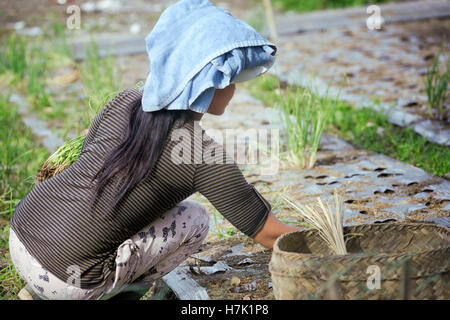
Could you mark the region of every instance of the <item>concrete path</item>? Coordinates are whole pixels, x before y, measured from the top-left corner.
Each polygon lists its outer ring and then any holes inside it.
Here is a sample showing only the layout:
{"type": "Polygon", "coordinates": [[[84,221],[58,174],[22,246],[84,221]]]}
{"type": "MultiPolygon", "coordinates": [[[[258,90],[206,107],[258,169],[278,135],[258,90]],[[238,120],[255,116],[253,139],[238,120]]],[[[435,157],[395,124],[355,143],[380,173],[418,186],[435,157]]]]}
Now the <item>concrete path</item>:
{"type": "MultiPolygon", "coordinates": [[[[278,34],[283,36],[295,33],[317,31],[327,29],[332,29],[338,27],[365,26],[368,18],[373,12],[367,13],[367,6],[365,7],[353,7],[341,9],[318,11],[307,13],[298,13],[290,12],[287,14],[280,15],[275,18],[278,34]]],[[[450,1],[446,0],[433,0],[431,1],[405,1],[381,4],[377,5],[380,9],[382,24],[386,24],[415,21],[420,20],[446,18],[450,16],[450,1]]]]}

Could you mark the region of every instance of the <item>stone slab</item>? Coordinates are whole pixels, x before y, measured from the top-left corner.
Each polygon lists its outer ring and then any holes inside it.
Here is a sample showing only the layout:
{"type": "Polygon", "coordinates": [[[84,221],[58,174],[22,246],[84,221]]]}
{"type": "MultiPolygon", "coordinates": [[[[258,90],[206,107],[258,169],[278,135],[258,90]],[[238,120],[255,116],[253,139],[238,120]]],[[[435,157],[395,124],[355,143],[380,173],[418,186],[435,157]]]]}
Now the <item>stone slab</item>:
{"type": "Polygon", "coordinates": [[[69,44],[72,54],[73,59],[77,61],[85,60],[86,54],[86,49],[92,44],[91,41],[94,41],[98,47],[99,55],[101,57],[111,56],[130,55],[145,53],[146,52],[145,41],[145,37],[141,35],[119,34],[103,34],[93,39],[86,37],[80,39],[72,40],[69,44]]]}
{"type": "Polygon", "coordinates": [[[16,104],[22,121],[41,142],[46,149],[51,153],[53,153],[59,147],[64,143],[63,139],[53,132],[48,126],[46,122],[40,119],[34,114],[30,108],[27,100],[17,94],[12,94],[10,98],[10,102],[16,104]]]}
{"type": "MultiPolygon", "coordinates": [[[[369,16],[366,11],[368,6],[356,7],[318,11],[307,13],[299,13],[289,12],[288,14],[276,15],[275,20],[278,35],[282,36],[295,33],[316,31],[326,29],[330,29],[345,26],[366,25],[366,21],[369,16]]],[[[444,18],[450,16],[450,2],[445,0],[438,0],[436,1],[406,1],[383,4],[379,5],[383,24],[395,23],[435,18],[444,18]]]]}

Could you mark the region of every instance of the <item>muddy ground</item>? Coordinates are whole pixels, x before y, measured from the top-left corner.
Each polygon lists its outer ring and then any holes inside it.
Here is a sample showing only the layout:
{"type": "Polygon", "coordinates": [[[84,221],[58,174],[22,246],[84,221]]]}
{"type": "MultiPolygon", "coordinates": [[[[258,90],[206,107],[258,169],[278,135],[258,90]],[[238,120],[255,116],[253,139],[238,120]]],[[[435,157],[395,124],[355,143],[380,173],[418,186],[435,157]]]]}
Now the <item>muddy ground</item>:
{"type": "Polygon", "coordinates": [[[267,250],[252,240],[244,236],[236,236],[226,240],[211,242],[207,242],[201,246],[201,252],[196,256],[199,258],[190,258],[185,262],[190,266],[190,270],[192,277],[200,285],[206,288],[211,299],[241,300],[244,299],[274,299],[271,287],[271,279],[268,267],[271,255],[271,250],[267,250]],[[224,272],[220,272],[213,274],[203,274],[199,266],[210,266],[219,261],[222,261],[232,268],[232,271],[224,272]],[[225,256],[232,252],[231,247],[238,246],[245,243],[245,247],[234,255],[230,256],[225,256]],[[201,259],[207,256],[207,261],[201,259]]]}

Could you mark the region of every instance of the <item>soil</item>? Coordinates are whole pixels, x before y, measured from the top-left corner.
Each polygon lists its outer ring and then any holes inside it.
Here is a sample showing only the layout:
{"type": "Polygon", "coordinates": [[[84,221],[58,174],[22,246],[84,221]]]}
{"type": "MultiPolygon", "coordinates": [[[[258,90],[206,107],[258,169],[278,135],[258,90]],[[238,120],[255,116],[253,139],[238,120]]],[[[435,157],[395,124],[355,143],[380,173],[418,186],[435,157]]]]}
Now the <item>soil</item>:
{"type": "Polygon", "coordinates": [[[203,255],[207,255],[211,258],[211,262],[207,263],[192,258],[187,260],[187,264],[191,266],[191,277],[198,282],[198,284],[206,288],[211,299],[239,300],[246,299],[274,299],[271,287],[271,279],[268,266],[271,256],[271,250],[265,250],[258,244],[243,236],[241,237],[236,236],[228,240],[224,240],[215,242],[208,242],[202,245],[201,252],[203,255]],[[218,261],[223,261],[234,269],[224,273],[218,273],[206,275],[195,271],[198,265],[211,265],[218,261]],[[225,257],[225,255],[231,252],[230,247],[247,241],[247,245],[243,251],[245,253],[251,253],[251,256],[243,255],[236,255],[225,257]],[[239,262],[242,262],[245,258],[250,258],[253,262],[249,264],[240,265],[239,262]],[[240,280],[239,284],[235,284],[231,281],[234,276],[240,280]],[[253,281],[256,281],[256,287],[252,287],[248,288],[253,281]]]}

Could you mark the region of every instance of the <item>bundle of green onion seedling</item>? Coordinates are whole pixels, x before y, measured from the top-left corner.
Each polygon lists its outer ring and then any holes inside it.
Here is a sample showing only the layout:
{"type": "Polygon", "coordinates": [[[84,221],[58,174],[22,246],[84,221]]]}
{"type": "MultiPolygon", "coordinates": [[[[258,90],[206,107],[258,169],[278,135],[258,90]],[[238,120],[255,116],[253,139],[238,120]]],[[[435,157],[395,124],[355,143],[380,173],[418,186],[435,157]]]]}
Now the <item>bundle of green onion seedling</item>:
{"type": "Polygon", "coordinates": [[[36,182],[38,183],[43,181],[54,176],[63,171],[77,160],[79,155],[81,151],[85,137],[84,135],[72,139],[66,142],[53,153],[46,161],[38,173],[36,177],[36,182]]]}

